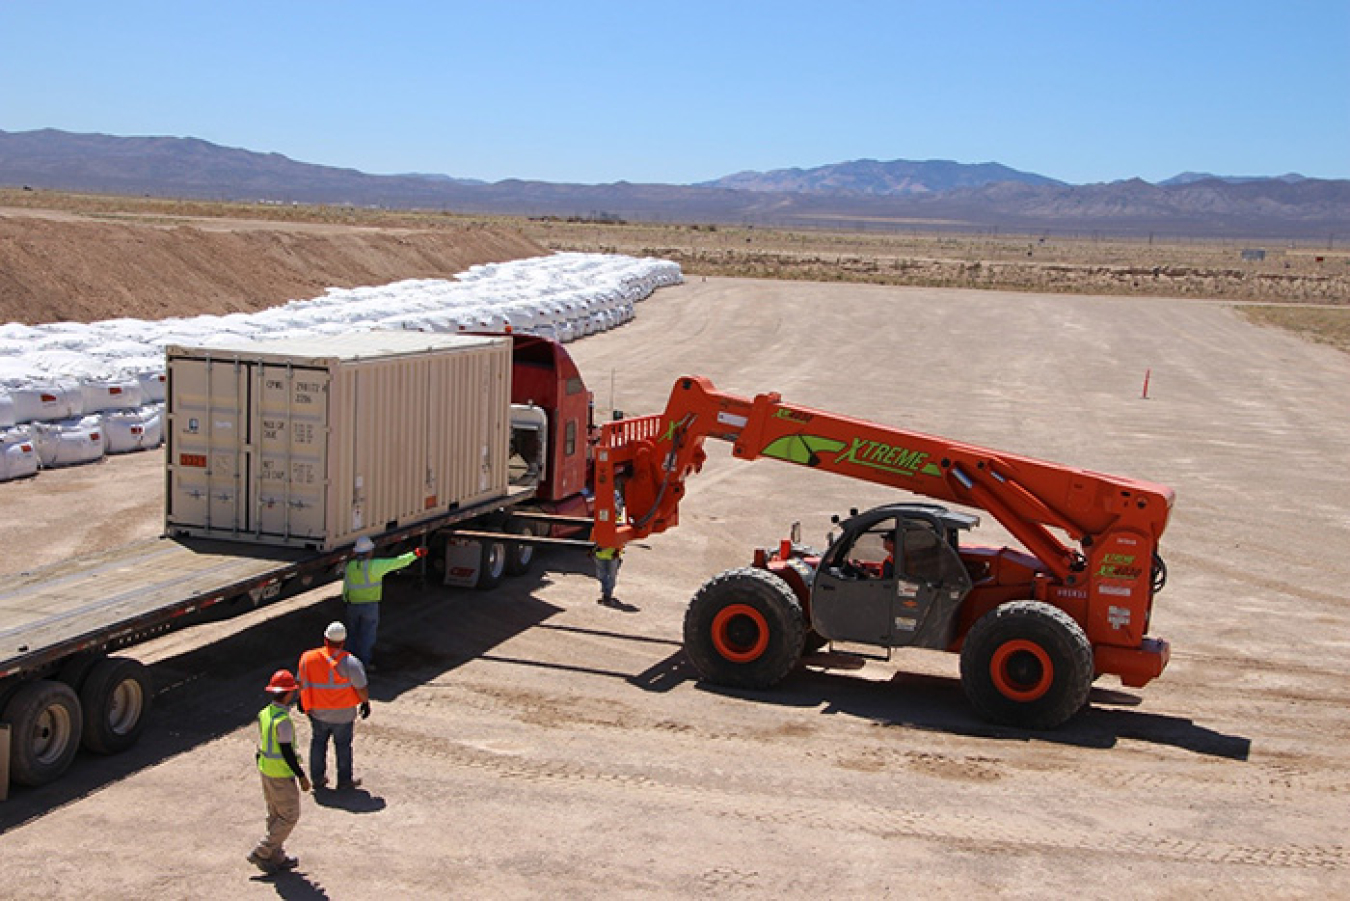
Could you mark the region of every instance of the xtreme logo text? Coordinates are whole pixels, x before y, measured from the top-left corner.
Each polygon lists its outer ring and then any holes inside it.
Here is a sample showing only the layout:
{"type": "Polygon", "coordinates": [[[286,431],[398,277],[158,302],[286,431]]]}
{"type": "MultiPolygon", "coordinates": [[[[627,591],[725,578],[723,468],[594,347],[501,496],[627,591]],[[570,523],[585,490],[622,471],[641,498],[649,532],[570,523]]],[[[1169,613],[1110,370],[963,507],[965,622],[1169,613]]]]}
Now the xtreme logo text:
{"type": "Polygon", "coordinates": [[[836,458],[835,463],[849,462],[859,465],[903,475],[913,475],[923,469],[928,457],[927,453],[860,438],[853,438],[851,446],[836,458]]]}

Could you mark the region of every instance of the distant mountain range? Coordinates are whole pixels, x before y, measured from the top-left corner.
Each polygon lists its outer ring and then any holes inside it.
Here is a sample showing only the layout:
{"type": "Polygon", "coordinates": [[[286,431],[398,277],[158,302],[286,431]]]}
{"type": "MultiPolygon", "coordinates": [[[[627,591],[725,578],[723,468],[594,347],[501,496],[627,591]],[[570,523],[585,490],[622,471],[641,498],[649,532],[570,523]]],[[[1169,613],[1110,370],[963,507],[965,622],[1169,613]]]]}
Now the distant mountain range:
{"type": "Polygon", "coordinates": [[[975,188],[1005,182],[1036,185],[1065,186],[1065,183],[1043,176],[1020,171],[995,163],[965,164],[948,161],[932,160],[920,162],[901,160],[884,162],[866,159],[805,169],[795,168],[766,172],[745,171],[704,183],[697,186],[780,193],[855,194],[875,196],[923,195],[963,188],[975,188]]]}
{"type": "Polygon", "coordinates": [[[1074,185],[993,163],[967,164],[948,161],[862,160],[811,168],[738,173],[696,185],[630,184],[585,185],[513,180],[490,183],[435,174],[372,175],[355,170],[298,162],[278,154],[223,147],[196,138],[111,136],[48,130],[0,133],[0,186],[238,201],[313,203],[483,213],[697,223],[702,222],[867,229],[946,229],[1086,233],[1309,238],[1350,235],[1350,180],[1315,180],[1292,174],[1270,178],[1223,177],[1187,172],[1157,184],[1134,179],[1106,184],[1074,185]]]}

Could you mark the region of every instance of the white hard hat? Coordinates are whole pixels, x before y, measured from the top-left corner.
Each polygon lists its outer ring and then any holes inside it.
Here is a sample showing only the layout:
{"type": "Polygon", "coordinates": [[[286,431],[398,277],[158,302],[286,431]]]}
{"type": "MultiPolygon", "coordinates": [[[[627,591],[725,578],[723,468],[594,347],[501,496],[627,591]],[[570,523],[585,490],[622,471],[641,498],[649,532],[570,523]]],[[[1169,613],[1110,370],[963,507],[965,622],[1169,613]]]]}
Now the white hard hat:
{"type": "Polygon", "coordinates": [[[324,633],[324,637],[331,642],[344,642],[347,637],[347,630],[343,623],[339,621],[334,621],[327,626],[324,633]]]}
{"type": "Polygon", "coordinates": [[[374,545],[372,540],[367,536],[364,535],[359,537],[355,543],[354,549],[357,554],[371,553],[374,549],[374,545]]]}

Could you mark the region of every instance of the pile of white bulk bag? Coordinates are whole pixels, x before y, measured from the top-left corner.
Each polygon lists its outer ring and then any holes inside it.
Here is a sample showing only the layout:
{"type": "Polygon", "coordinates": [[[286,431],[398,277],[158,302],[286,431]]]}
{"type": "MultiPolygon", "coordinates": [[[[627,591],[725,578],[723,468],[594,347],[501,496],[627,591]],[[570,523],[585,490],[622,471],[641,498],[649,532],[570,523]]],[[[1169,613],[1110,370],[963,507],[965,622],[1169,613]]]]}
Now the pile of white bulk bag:
{"type": "Polygon", "coordinates": [[[450,279],[412,279],[380,286],[327,290],[323,295],[254,313],[185,317],[151,321],[122,318],[92,323],[0,324],[0,432],[9,464],[0,472],[23,471],[35,460],[42,466],[66,465],[160,445],[163,436],[162,405],[165,399],[164,348],[171,344],[208,347],[257,339],[359,332],[382,327],[433,332],[522,332],[565,342],[616,327],[632,318],[633,306],[659,287],[683,281],[679,266],[671,261],[604,254],[560,253],[543,257],[474,266],[450,279]]]}

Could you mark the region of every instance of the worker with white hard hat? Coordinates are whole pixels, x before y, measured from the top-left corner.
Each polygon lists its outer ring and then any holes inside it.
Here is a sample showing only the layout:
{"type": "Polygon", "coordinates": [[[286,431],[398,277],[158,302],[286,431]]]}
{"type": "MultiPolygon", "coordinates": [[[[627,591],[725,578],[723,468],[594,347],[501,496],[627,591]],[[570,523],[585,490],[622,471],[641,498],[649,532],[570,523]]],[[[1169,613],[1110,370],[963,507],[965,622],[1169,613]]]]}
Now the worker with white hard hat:
{"type": "Polygon", "coordinates": [[[327,788],[326,759],[329,738],[333,741],[337,767],[337,789],[342,790],[358,788],[362,781],[353,776],[353,738],[357,714],[366,719],[371,711],[365,669],[358,658],[343,648],[349,633],[342,622],[334,621],[325,628],[323,646],[302,653],[298,667],[301,706],[311,721],[310,762],[315,789],[327,788]]]}
{"type": "Polygon", "coordinates": [[[370,672],[374,672],[373,655],[379,623],[379,605],[382,598],[382,583],[385,576],[408,566],[426,553],[425,547],[419,547],[408,553],[392,558],[375,558],[374,544],[368,536],[360,536],[353,547],[355,557],[348,561],[344,571],[343,598],[346,603],[346,622],[352,652],[370,672]]]}

